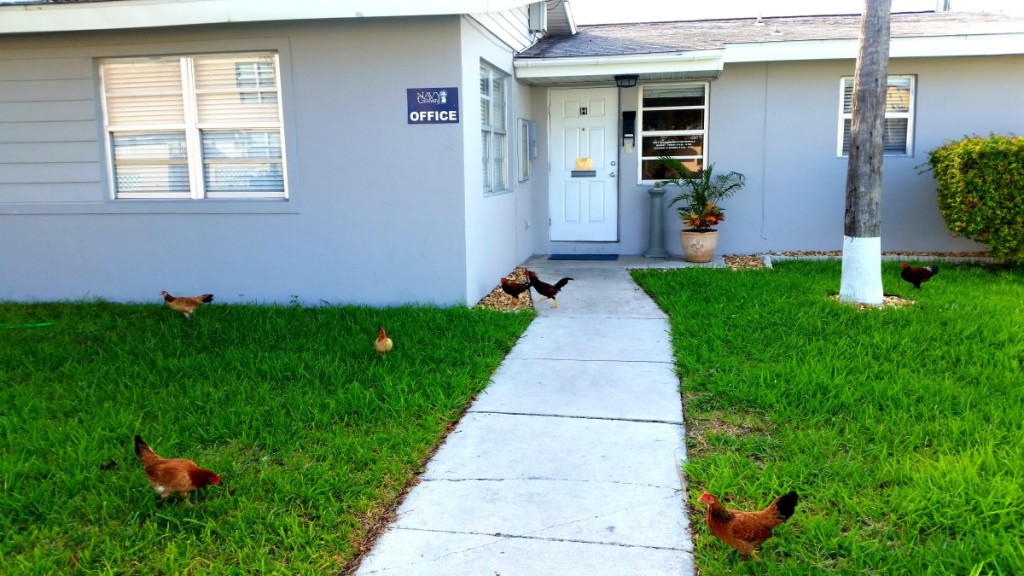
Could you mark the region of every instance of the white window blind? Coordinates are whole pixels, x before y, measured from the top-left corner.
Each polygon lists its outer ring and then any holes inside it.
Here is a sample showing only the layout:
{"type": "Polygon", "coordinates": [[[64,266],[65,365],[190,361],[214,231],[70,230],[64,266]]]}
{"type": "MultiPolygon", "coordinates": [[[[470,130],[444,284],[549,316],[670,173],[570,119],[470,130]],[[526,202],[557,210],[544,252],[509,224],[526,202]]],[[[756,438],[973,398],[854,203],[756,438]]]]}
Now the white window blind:
{"type": "MultiPolygon", "coordinates": [[[[883,137],[884,155],[912,155],[913,111],[915,82],[913,76],[889,76],[888,80],[883,137]]],[[[851,136],[853,96],[853,77],[844,77],[841,82],[842,102],[839,156],[848,156],[851,136]]]]}
{"type": "Polygon", "coordinates": [[[209,55],[162,58],[106,60],[101,65],[108,137],[110,144],[115,199],[143,199],[286,198],[277,55],[270,53],[252,54],[209,55]]]}

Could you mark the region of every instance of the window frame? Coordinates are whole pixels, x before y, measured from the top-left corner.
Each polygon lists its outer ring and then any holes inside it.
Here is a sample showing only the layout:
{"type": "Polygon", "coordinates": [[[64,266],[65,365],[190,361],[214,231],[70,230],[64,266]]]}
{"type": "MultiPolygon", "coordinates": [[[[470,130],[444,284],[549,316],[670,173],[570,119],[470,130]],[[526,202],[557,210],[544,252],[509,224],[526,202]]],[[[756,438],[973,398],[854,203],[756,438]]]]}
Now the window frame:
{"type": "MultiPolygon", "coordinates": [[[[109,200],[119,204],[130,204],[148,201],[155,202],[204,200],[197,203],[243,201],[289,201],[289,195],[280,55],[278,50],[248,50],[236,52],[202,52],[156,56],[116,56],[98,59],[98,66],[109,200]],[[151,123],[146,120],[120,123],[111,123],[108,98],[112,95],[107,83],[106,65],[110,64],[154,61],[177,62],[181,75],[180,103],[184,112],[183,123],[151,123]],[[178,134],[184,133],[185,164],[188,174],[188,191],[184,193],[174,191],[134,193],[118,189],[117,158],[115,151],[115,136],[178,134]],[[280,171],[280,190],[217,191],[208,189],[208,168],[232,163],[239,164],[277,164],[280,171]],[[203,146],[203,132],[210,135],[220,132],[243,134],[252,131],[257,139],[271,137],[279,142],[280,156],[204,157],[203,146]],[[241,98],[236,105],[243,107],[249,104],[276,104],[276,120],[200,120],[201,96],[214,93],[236,94],[241,98]],[[196,74],[196,60],[221,59],[234,60],[236,90],[212,89],[199,89],[196,74]],[[253,86],[241,86],[238,64],[255,64],[256,77],[253,86]],[[259,72],[261,63],[271,64],[274,86],[263,85],[259,72]]],[[[156,165],[163,159],[153,159],[156,165]]]]}
{"type": "MultiPolygon", "coordinates": [[[[914,141],[916,106],[916,92],[917,76],[910,74],[888,74],[887,79],[887,98],[885,108],[885,120],[907,119],[906,139],[903,152],[883,151],[883,155],[887,157],[905,157],[912,158],[914,154],[914,141]],[[888,88],[894,80],[910,80],[908,104],[906,112],[893,112],[889,110],[888,88]]],[[[846,88],[849,81],[852,93],[853,76],[841,76],[839,82],[839,107],[837,154],[837,158],[848,158],[849,154],[848,150],[844,151],[844,145],[848,145],[845,137],[847,119],[852,123],[852,96],[851,94],[850,112],[846,112],[846,88]]]]}
{"type": "Polygon", "coordinates": [[[637,117],[636,122],[637,178],[639,185],[652,185],[659,179],[644,179],[643,163],[658,157],[644,155],[644,140],[648,137],[679,136],[691,136],[698,135],[702,137],[702,154],[696,155],[673,156],[681,160],[688,160],[699,159],[701,167],[706,166],[708,162],[709,136],[710,82],[706,81],[647,84],[638,85],[637,117]],[[646,111],[687,110],[702,110],[702,130],[644,130],[644,116],[646,111]],[[662,89],[681,88],[690,88],[698,86],[703,87],[703,104],[699,106],[660,106],[644,107],[644,101],[645,89],[654,87],[662,89]]]}
{"type": "Polygon", "coordinates": [[[505,193],[511,190],[509,170],[509,125],[508,84],[511,76],[495,66],[481,60],[480,65],[481,140],[482,180],[482,190],[485,196],[505,193]],[[503,108],[500,117],[502,121],[501,125],[493,125],[495,102],[503,108]],[[501,90],[500,101],[496,101],[494,91],[495,79],[500,80],[501,90]],[[493,153],[496,148],[495,143],[496,138],[500,139],[501,157],[496,157],[493,153]],[[485,79],[489,89],[486,95],[482,90],[485,79]],[[499,174],[501,182],[494,186],[494,181],[499,174]],[[483,113],[486,106],[487,114],[483,113]]]}

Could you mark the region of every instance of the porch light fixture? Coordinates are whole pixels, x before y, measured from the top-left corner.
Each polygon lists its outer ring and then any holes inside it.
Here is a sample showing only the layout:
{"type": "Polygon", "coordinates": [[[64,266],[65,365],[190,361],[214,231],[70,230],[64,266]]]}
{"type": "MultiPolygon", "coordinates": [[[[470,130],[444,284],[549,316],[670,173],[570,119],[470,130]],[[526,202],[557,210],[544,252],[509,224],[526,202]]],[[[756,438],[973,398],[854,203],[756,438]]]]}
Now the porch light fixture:
{"type": "Polygon", "coordinates": [[[636,86],[638,79],[638,74],[624,74],[622,75],[615,75],[614,77],[617,88],[630,88],[636,86]]]}

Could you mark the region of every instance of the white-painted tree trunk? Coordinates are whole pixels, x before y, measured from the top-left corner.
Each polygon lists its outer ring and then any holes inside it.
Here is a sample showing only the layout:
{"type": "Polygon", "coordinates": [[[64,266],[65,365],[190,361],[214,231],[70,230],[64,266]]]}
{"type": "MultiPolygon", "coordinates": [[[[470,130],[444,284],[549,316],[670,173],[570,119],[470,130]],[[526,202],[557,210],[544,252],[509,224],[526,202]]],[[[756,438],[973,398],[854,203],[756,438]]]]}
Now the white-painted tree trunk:
{"type": "Polygon", "coordinates": [[[879,306],[883,303],[881,275],[881,209],[884,119],[887,94],[887,73],[889,52],[891,0],[866,0],[862,18],[853,89],[851,133],[846,188],[846,207],[844,227],[844,242],[840,296],[840,301],[879,306]]]}
{"type": "Polygon", "coordinates": [[[883,293],[881,277],[881,237],[861,238],[844,236],[840,297],[841,302],[852,302],[876,306],[880,306],[883,302],[883,293]]]}

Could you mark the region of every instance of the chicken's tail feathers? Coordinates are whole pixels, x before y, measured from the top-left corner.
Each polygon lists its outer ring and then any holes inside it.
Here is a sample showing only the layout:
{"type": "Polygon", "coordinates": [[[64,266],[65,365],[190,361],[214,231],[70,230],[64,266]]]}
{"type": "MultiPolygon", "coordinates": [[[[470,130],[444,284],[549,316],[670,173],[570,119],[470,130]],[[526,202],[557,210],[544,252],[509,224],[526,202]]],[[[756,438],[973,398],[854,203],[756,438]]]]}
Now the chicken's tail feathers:
{"type": "Polygon", "coordinates": [[[214,296],[211,294],[204,294],[199,297],[199,298],[202,302],[206,303],[210,303],[214,300],[214,296]]]}
{"type": "Polygon", "coordinates": [[[155,453],[143,440],[140,435],[135,435],[134,439],[135,443],[135,452],[141,462],[145,466],[149,465],[154,460],[159,458],[155,453]]]}
{"type": "Polygon", "coordinates": [[[793,514],[798,501],[798,495],[796,491],[791,491],[776,499],[771,505],[776,511],[780,521],[788,520],[793,514]]]}
{"type": "Polygon", "coordinates": [[[561,279],[554,285],[556,289],[561,289],[570,281],[575,279],[568,277],[566,277],[561,279]]]}
{"type": "Polygon", "coordinates": [[[931,272],[932,275],[938,274],[939,268],[937,265],[934,265],[929,267],[928,267],[931,272]]]}

